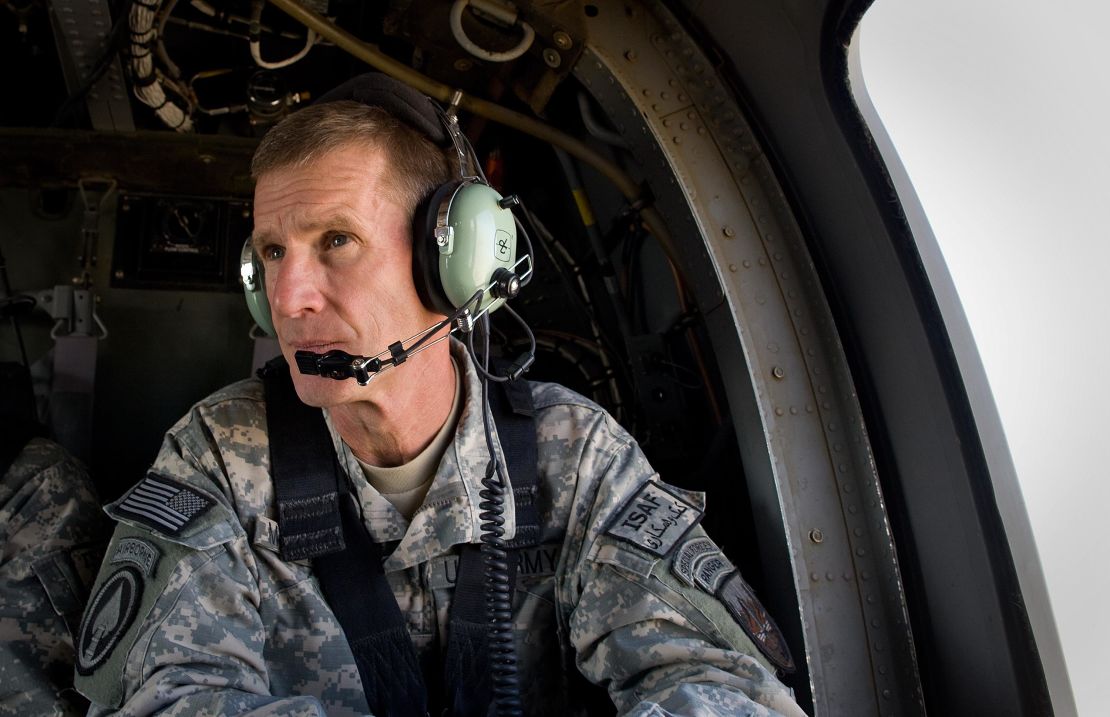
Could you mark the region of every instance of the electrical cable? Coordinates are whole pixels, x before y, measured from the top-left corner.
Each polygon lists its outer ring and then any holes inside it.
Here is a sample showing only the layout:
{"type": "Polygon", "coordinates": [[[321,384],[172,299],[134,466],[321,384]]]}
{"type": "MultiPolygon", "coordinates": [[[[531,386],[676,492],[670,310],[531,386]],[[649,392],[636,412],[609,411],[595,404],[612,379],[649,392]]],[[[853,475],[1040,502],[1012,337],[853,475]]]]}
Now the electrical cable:
{"type": "Polygon", "coordinates": [[[618,166],[595,151],[584,142],[541,121],[491,102],[468,95],[443,83],[438,82],[392,58],[295,0],[268,0],[274,5],[342,50],[382,72],[409,85],[444,104],[455,104],[460,108],[490,120],[513,128],[561,148],[592,167],[613,183],[632,206],[640,207],[641,217],[651,230],[676,268],[680,271],[679,254],[672,237],[657,210],[648,205],[640,185],[618,166]],[[452,103],[452,98],[457,96],[459,101],[452,103]]]}
{"type": "Polygon", "coordinates": [[[607,144],[624,149],[628,149],[628,142],[619,134],[602,126],[600,122],[594,116],[588,95],[583,91],[579,91],[577,97],[580,114],[584,126],[589,134],[607,144]]]}
{"type": "Polygon", "coordinates": [[[172,78],[177,79],[181,77],[181,73],[179,68],[170,57],[164,45],[163,38],[166,24],[169,18],[177,4],[178,0],[168,0],[166,6],[160,10],[157,18],[156,33],[156,53],[172,78]]]}
{"type": "Polygon", "coordinates": [[[504,537],[504,506],[507,482],[499,459],[491,426],[491,412],[488,393],[489,381],[484,378],[489,375],[489,318],[487,313],[481,317],[475,328],[467,337],[467,348],[474,365],[481,370],[483,424],[486,443],[490,458],[479,495],[481,552],[486,564],[486,599],[489,630],[489,653],[492,676],[492,691],[496,713],[502,717],[516,717],[523,714],[512,617],[512,585],[510,581],[510,568],[504,537]],[[483,336],[483,353],[480,360],[474,347],[474,334],[480,329],[483,336]]]}
{"type": "Polygon", "coordinates": [[[157,30],[154,25],[156,14],[161,5],[161,0],[153,0],[149,2],[133,2],[128,16],[129,20],[131,44],[131,55],[129,65],[132,77],[133,93],[143,103],[150,107],[166,126],[178,132],[192,132],[191,108],[186,98],[186,105],[184,109],[167,97],[163,84],[164,80],[154,67],[152,47],[156,46],[157,30]]]}

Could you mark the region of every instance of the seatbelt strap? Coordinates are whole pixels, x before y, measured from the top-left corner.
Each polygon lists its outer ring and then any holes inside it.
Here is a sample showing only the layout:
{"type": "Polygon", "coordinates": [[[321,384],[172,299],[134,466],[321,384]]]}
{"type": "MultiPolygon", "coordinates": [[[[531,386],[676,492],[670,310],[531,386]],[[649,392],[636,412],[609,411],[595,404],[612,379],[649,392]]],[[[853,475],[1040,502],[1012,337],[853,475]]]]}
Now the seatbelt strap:
{"type": "Polygon", "coordinates": [[[382,553],[365,528],[338,465],[332,441],[320,409],[305,406],[297,397],[285,360],[275,357],[259,373],[264,383],[272,474],[277,502],[281,556],[287,560],[312,558],[314,571],[324,597],[342,627],[358,669],[367,702],[373,714],[388,717],[427,714],[427,694],[419,662],[403,616],[382,569],[382,553]]]}
{"type": "Polygon", "coordinates": [[[372,714],[393,717],[428,714],[428,696],[419,659],[396,599],[382,568],[382,551],[366,531],[353,500],[348,493],[341,498],[341,513],[347,549],[318,557],[312,563],[326,601],[332,608],[342,627],[356,661],[366,699],[372,714]]]}
{"type": "Polygon", "coordinates": [[[301,402],[296,394],[286,361],[280,356],[268,362],[259,372],[265,387],[267,420],[272,474],[278,511],[281,557],[288,561],[314,558],[343,550],[345,543],[339,507],[341,473],[328,430],[320,409],[310,407],[301,402]]]}
{"type": "MultiPolygon", "coordinates": [[[[402,615],[383,572],[380,549],[367,532],[347,491],[321,411],[299,402],[285,360],[279,356],[258,372],[265,386],[272,473],[277,501],[281,554],[286,561],[310,557],[325,598],[343,628],[356,659],[369,707],[378,715],[426,714],[428,699],[417,656],[402,615]]],[[[485,567],[479,544],[460,546],[459,566],[451,608],[442,679],[448,714],[458,717],[485,717],[491,698],[485,591],[485,567]]],[[[498,385],[490,394],[490,404],[513,492],[517,526],[514,538],[508,545],[509,585],[515,586],[517,548],[537,546],[540,538],[537,452],[532,393],[525,380],[498,385]]]]}
{"type": "Polygon", "coordinates": [[[525,379],[497,384],[489,393],[490,406],[506,461],[506,471],[513,491],[516,522],[516,531],[513,539],[507,543],[510,548],[533,547],[539,544],[540,539],[539,484],[535,413],[530,385],[525,379]]]}

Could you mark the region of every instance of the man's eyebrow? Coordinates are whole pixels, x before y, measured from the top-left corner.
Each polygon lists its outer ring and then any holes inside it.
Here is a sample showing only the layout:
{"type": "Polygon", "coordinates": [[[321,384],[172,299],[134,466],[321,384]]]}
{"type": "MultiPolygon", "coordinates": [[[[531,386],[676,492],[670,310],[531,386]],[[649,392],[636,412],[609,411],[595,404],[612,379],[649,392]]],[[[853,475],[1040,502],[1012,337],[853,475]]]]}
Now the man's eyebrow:
{"type": "MultiPolygon", "coordinates": [[[[307,234],[329,230],[353,230],[361,233],[369,230],[367,226],[358,215],[352,212],[337,211],[320,218],[293,220],[293,229],[296,233],[307,234]]],[[[251,236],[252,247],[259,249],[267,243],[279,240],[272,232],[264,230],[253,232],[251,236]]]]}

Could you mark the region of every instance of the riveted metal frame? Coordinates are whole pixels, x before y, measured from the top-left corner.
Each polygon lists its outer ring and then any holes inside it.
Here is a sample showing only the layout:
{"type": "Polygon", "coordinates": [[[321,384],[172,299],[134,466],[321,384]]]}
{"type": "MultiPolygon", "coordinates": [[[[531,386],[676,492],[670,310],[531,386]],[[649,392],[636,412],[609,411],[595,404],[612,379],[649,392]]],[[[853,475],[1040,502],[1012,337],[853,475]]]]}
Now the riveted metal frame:
{"type": "MultiPolygon", "coordinates": [[[[112,25],[112,20],[106,0],[52,0],[51,6],[63,71],[69,91],[74,91],[90,75],[99,56],[104,50],[112,25]]],[[[92,127],[97,130],[129,131],[135,129],[119,57],[113,57],[105,73],[88,92],[86,102],[92,127]]]]}
{"type": "Polygon", "coordinates": [[[677,237],[681,264],[709,328],[733,414],[761,542],[762,558],[772,594],[766,596],[796,652],[803,648],[815,714],[923,714],[920,684],[893,542],[862,416],[833,321],[797,223],[768,162],[730,91],[721,82],[707,57],[664,7],[656,3],[597,2],[598,14],[588,22],[589,46],[574,70],[630,144],[673,235],[677,237]]]}

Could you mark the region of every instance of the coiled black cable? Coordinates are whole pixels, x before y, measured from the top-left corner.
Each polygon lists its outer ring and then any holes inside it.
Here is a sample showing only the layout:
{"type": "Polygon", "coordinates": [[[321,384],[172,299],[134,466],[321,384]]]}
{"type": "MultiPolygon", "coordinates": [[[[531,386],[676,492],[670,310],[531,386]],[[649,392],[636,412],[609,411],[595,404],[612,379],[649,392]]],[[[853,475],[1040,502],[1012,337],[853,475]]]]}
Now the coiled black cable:
{"type": "Polygon", "coordinates": [[[490,457],[480,493],[481,550],[486,566],[486,597],[492,691],[496,714],[502,717],[518,717],[523,714],[515,642],[512,623],[512,593],[511,572],[504,540],[504,507],[507,482],[497,453],[491,427],[491,413],[488,394],[489,382],[485,377],[490,375],[488,369],[490,328],[488,314],[484,314],[467,337],[467,347],[473,361],[481,370],[483,422],[486,442],[490,457]],[[480,329],[482,333],[483,346],[481,359],[477,356],[474,347],[474,335],[480,329]]]}

